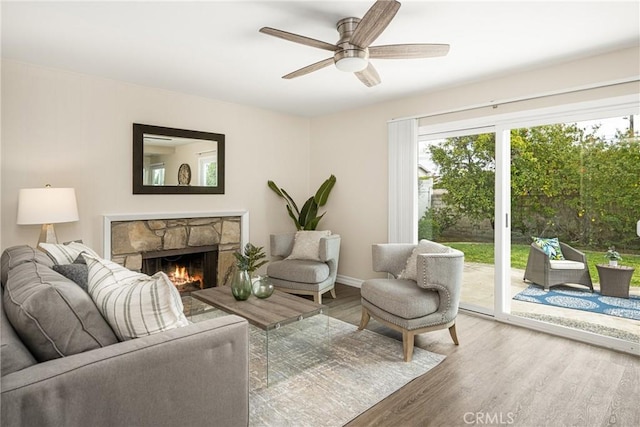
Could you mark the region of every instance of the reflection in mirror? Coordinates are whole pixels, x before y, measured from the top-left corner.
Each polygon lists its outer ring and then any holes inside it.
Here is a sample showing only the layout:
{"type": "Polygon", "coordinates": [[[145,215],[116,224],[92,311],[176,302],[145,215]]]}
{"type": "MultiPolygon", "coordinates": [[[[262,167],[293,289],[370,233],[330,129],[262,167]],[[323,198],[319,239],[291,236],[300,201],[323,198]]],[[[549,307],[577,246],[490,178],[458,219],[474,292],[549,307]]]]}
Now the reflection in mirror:
{"type": "Polygon", "coordinates": [[[217,172],[217,142],[205,140],[169,137],[144,133],[143,137],[144,147],[143,172],[143,185],[182,185],[217,186],[218,181],[217,172]]]}
{"type": "Polygon", "coordinates": [[[185,130],[138,124],[134,124],[134,194],[156,193],[175,194],[185,193],[190,194],[205,193],[224,194],[224,135],[220,134],[185,130]]]}

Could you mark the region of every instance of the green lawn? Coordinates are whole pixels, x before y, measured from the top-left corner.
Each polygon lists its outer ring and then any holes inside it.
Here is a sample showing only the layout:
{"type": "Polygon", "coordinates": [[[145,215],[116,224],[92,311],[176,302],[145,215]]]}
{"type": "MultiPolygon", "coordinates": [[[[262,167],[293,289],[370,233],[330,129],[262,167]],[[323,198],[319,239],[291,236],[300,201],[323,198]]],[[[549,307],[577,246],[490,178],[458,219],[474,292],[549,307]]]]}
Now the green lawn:
{"type": "MultiPolygon", "coordinates": [[[[447,242],[446,244],[465,253],[465,261],[490,264],[494,264],[494,248],[493,243],[477,243],[455,242],[447,242]]],[[[513,268],[525,270],[529,251],[529,245],[519,245],[515,244],[511,246],[511,264],[513,268]]],[[[596,264],[605,264],[609,262],[604,258],[604,251],[600,251],[580,250],[586,254],[588,264],[591,276],[594,282],[598,282],[598,276],[596,264]]],[[[640,255],[621,253],[623,260],[619,261],[619,265],[630,266],[636,269],[631,280],[631,286],[640,287],[640,255]]]]}

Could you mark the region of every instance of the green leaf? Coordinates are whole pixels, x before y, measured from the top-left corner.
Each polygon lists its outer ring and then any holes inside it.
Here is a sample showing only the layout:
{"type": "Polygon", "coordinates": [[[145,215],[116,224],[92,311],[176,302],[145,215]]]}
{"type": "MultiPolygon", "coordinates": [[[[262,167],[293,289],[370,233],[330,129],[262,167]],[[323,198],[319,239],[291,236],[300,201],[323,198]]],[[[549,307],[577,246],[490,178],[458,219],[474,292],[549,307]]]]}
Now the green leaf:
{"type": "Polygon", "coordinates": [[[295,225],[298,230],[301,230],[302,228],[299,222],[298,218],[293,212],[290,206],[288,204],[286,207],[289,215],[294,222],[295,225]]]}
{"type": "Polygon", "coordinates": [[[274,181],[269,180],[268,183],[268,187],[273,190],[276,194],[283,198],[285,197],[277,186],[274,182],[274,181]]]}
{"type": "Polygon", "coordinates": [[[321,215],[316,217],[311,220],[306,224],[305,225],[305,230],[316,230],[317,226],[319,222],[325,214],[326,212],[321,215]]]}
{"type": "Polygon", "coordinates": [[[315,201],[314,197],[310,197],[305,203],[300,214],[299,224],[304,228],[302,229],[307,229],[306,226],[307,223],[317,216],[318,209],[318,205],[315,201]]]}
{"type": "Polygon", "coordinates": [[[285,198],[288,202],[293,208],[298,215],[299,213],[299,211],[297,206],[295,202],[287,192],[283,189],[282,188],[282,193],[283,193],[285,198]]]}
{"type": "Polygon", "coordinates": [[[330,193],[332,189],[336,182],[336,178],[333,174],[320,186],[315,195],[315,200],[318,206],[324,206],[328,199],[330,193]]]}

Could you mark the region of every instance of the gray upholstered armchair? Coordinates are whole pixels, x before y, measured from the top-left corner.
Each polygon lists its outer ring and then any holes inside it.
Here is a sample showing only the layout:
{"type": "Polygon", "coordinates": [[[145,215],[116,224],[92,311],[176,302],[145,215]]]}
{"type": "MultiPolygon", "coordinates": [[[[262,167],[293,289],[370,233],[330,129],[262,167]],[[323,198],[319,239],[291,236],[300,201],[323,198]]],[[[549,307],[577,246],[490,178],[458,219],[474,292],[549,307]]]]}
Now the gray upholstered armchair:
{"type": "Polygon", "coordinates": [[[323,293],[330,292],[335,299],[335,282],[337,274],[341,237],[337,234],[329,235],[320,239],[319,252],[319,260],[295,259],[286,259],[291,253],[293,249],[295,233],[283,233],[270,235],[270,246],[271,256],[278,258],[268,264],[267,273],[276,289],[289,293],[303,295],[313,295],[315,302],[321,304],[323,293]]]}
{"type": "Polygon", "coordinates": [[[534,243],[531,243],[526,268],[524,275],[524,280],[529,281],[540,286],[547,290],[552,286],[563,284],[579,284],[588,287],[593,293],[593,286],[585,254],[582,252],[564,243],[559,242],[562,253],[565,259],[563,260],[551,260],[542,249],[534,243]]]}
{"type": "Polygon", "coordinates": [[[395,278],[379,278],[366,280],[361,287],[362,318],[359,329],[364,329],[372,317],[391,328],[402,332],[404,360],[409,362],[412,358],[415,335],[435,330],[448,328],[454,343],[458,344],[455,326],[461,291],[464,260],[464,254],[457,250],[431,241],[423,240],[418,245],[408,244],[375,244],[372,249],[374,271],[390,273],[395,278]]]}

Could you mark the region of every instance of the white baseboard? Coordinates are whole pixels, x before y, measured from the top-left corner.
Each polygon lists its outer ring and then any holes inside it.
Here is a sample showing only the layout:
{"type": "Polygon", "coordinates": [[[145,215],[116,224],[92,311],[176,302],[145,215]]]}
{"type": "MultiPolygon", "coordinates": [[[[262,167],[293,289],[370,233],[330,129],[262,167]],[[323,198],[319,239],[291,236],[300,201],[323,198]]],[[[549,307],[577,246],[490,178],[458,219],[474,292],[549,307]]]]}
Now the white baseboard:
{"type": "Polygon", "coordinates": [[[354,278],[347,276],[341,275],[337,275],[336,282],[342,284],[353,287],[360,288],[363,281],[364,280],[354,278]]]}

